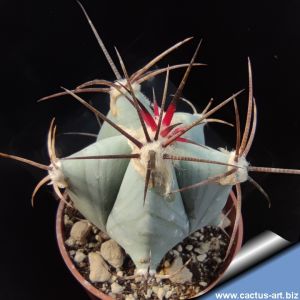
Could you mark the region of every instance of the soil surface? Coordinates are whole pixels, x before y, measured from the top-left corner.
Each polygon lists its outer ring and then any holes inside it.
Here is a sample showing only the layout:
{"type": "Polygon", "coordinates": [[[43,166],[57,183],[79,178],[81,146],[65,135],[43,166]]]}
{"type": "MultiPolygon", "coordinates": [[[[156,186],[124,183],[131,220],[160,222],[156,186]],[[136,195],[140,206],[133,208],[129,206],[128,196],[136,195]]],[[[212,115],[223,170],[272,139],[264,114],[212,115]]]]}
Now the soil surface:
{"type": "MultiPolygon", "coordinates": [[[[89,265],[88,254],[92,252],[99,252],[102,243],[110,239],[107,235],[93,225],[84,244],[76,242],[71,245],[67,242],[65,246],[74,264],[85,279],[92,283],[96,288],[116,299],[120,300],[167,299],[187,299],[196,295],[203,290],[218,276],[222,266],[229,240],[224,231],[217,227],[208,226],[193,233],[167,253],[163,259],[157,270],[157,274],[163,275],[172,264],[176,258],[181,257],[183,264],[187,263],[186,268],[193,274],[190,282],[184,284],[173,282],[173,278],[163,279],[150,276],[148,278],[138,277],[127,279],[126,277],[133,275],[135,268],[133,263],[129,256],[124,253],[125,257],[122,267],[117,269],[108,264],[112,275],[110,280],[106,282],[100,282],[94,283],[90,281],[89,276],[90,270],[89,265]],[[112,284],[123,288],[122,293],[112,293],[112,284]],[[79,251],[82,257],[82,261],[76,262],[75,258],[79,251]]],[[[73,224],[84,218],[77,210],[67,207],[64,212],[65,235],[63,240],[67,241],[70,237],[70,232],[73,224]]]]}

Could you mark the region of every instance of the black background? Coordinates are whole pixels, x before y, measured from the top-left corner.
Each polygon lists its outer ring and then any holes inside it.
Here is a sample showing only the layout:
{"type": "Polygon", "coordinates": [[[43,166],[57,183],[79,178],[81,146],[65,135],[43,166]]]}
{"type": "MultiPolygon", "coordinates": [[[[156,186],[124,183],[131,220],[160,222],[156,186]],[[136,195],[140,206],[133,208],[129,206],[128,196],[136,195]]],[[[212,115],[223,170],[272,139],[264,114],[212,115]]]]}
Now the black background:
{"type": "MultiPolygon", "coordinates": [[[[196,37],[193,41],[179,49],[161,62],[160,67],[189,61],[199,39],[204,38],[198,61],[208,63],[207,67],[194,70],[184,92],[186,98],[190,99],[201,111],[212,96],[219,102],[242,88],[247,88],[247,56],[251,58],[254,76],[254,91],[258,107],[258,126],[256,138],[248,159],[254,165],[263,165],[300,169],[299,116],[300,18],[300,2],[296,1],[188,1],[181,2],[157,1],[100,1],[82,1],[114,59],[113,46],[117,46],[122,55],[130,73],[136,70],[153,57],[173,44],[189,36],[196,37]]],[[[38,98],[60,90],[61,85],[71,88],[90,79],[101,78],[114,80],[113,74],[105,60],[76,1],[0,1],[1,63],[0,151],[22,156],[48,164],[45,142],[51,118],[55,116],[59,134],[72,130],[97,132],[97,125],[93,116],[72,99],[65,97],[52,101],[36,104],[38,98]],[[93,118],[88,124],[85,120],[93,118]]],[[[45,173],[12,161],[0,159],[0,169],[1,206],[0,210],[1,236],[0,299],[86,299],[85,293],[70,275],[58,253],[54,230],[55,214],[57,203],[53,200],[51,188],[44,188],[37,196],[35,210],[30,207],[31,191],[45,173]]],[[[254,178],[265,188],[273,201],[270,210],[263,197],[248,184],[244,184],[243,214],[245,223],[245,241],[266,229],[270,229],[291,241],[299,240],[300,222],[300,177],[288,175],[265,175],[253,174],[254,178]]],[[[64,154],[92,141],[88,138],[68,137],[58,136],[58,148],[64,154]]],[[[213,130],[217,132],[231,149],[234,144],[235,130],[214,124],[213,130]]],[[[230,121],[234,121],[232,105],[229,105],[216,115],[230,121]]],[[[247,100],[247,92],[239,98],[240,114],[245,115],[247,100]]],[[[182,72],[178,71],[171,74],[172,83],[178,84],[182,72]]],[[[92,97],[99,107],[106,101],[97,95],[92,97]]]]}

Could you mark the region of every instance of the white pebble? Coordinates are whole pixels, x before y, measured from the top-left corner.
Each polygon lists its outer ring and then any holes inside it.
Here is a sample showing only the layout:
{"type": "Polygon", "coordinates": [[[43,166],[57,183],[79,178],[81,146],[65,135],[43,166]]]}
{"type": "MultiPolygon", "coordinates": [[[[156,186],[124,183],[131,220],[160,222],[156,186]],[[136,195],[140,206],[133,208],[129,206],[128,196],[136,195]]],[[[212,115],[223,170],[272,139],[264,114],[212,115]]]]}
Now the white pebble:
{"type": "Polygon", "coordinates": [[[219,250],[220,248],[220,243],[219,239],[215,238],[212,238],[210,242],[210,248],[214,250],[219,250]]]}
{"type": "Polygon", "coordinates": [[[75,240],[74,239],[70,237],[70,238],[65,241],[65,244],[70,247],[74,246],[75,244],[75,240]]]}
{"type": "Polygon", "coordinates": [[[213,258],[219,265],[222,261],[223,260],[219,257],[213,257],[213,258]]]}
{"type": "Polygon", "coordinates": [[[98,234],[94,236],[96,237],[95,238],[98,242],[102,242],[103,241],[102,237],[98,234]]]}
{"type": "Polygon", "coordinates": [[[196,237],[200,237],[201,235],[197,230],[193,235],[196,237]]]}
{"type": "Polygon", "coordinates": [[[177,250],[178,252],[182,252],[182,250],[183,250],[181,245],[178,245],[177,250]]]}
{"type": "Polygon", "coordinates": [[[131,294],[130,294],[126,296],[125,300],[136,300],[136,298],[131,294]]]}
{"type": "Polygon", "coordinates": [[[73,225],[73,223],[70,219],[68,215],[64,215],[64,225],[73,225]]]}
{"type": "Polygon", "coordinates": [[[110,238],[108,234],[102,231],[100,231],[99,234],[103,240],[109,240],[110,238]]]}
{"type": "Polygon", "coordinates": [[[167,299],[169,299],[171,296],[173,292],[171,289],[170,291],[166,292],[165,297],[167,299]]]}
{"type": "Polygon", "coordinates": [[[207,285],[207,282],[202,281],[198,283],[200,284],[200,285],[204,287],[208,286],[207,285]]]}
{"type": "Polygon", "coordinates": [[[80,263],[84,261],[83,260],[87,257],[86,256],[82,251],[77,251],[75,255],[74,260],[76,263],[80,263]]]}
{"type": "Polygon", "coordinates": [[[123,275],[123,271],[118,271],[117,274],[117,276],[122,277],[123,275]]]}
{"type": "Polygon", "coordinates": [[[145,295],[146,299],[150,299],[152,294],[152,289],[148,288],[146,294],[145,295]]]}
{"type": "Polygon", "coordinates": [[[186,266],[183,266],[183,262],[181,257],[176,257],[169,268],[165,268],[165,274],[170,275],[170,274],[174,275],[170,277],[170,281],[174,282],[175,283],[182,283],[191,282],[192,277],[193,275],[190,271],[186,266]],[[175,273],[180,270],[181,270],[179,273],[175,274],[175,273]]]}
{"type": "Polygon", "coordinates": [[[93,233],[96,234],[100,231],[99,230],[97,227],[93,226],[92,229],[93,233]]]}
{"type": "Polygon", "coordinates": [[[96,244],[94,243],[89,243],[88,245],[88,249],[89,247],[90,249],[95,247],[96,244]]]}
{"type": "Polygon", "coordinates": [[[200,262],[202,262],[206,259],[207,255],[206,254],[202,254],[197,256],[197,260],[200,262]]]}
{"type": "Polygon", "coordinates": [[[115,282],[114,281],[111,285],[111,289],[112,293],[117,294],[121,293],[124,289],[124,287],[123,287],[117,283],[115,282]]]}
{"type": "Polygon", "coordinates": [[[201,249],[201,253],[199,254],[207,253],[210,249],[210,242],[206,242],[201,244],[201,248],[199,249],[201,249]]]}
{"type": "Polygon", "coordinates": [[[164,285],[164,287],[163,287],[166,292],[170,290],[170,285],[164,285]]]}
{"type": "Polygon", "coordinates": [[[191,251],[193,248],[193,246],[189,244],[190,245],[188,245],[184,248],[188,251],[191,251]]]}
{"type": "Polygon", "coordinates": [[[164,297],[166,292],[164,289],[165,288],[160,287],[157,292],[157,298],[158,296],[159,300],[163,300],[164,297]]]}
{"type": "Polygon", "coordinates": [[[167,259],[164,263],[164,267],[169,267],[170,265],[170,263],[167,259]]]}

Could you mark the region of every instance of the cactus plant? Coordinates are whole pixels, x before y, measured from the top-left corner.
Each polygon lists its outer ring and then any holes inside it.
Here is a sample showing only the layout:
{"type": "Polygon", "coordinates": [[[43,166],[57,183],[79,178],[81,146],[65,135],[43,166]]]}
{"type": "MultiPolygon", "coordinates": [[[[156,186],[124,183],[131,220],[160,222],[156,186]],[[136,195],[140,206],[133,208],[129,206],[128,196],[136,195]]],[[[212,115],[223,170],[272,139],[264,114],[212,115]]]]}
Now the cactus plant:
{"type": "MultiPolygon", "coordinates": [[[[50,182],[60,199],[73,206],[92,223],[120,244],[132,259],[137,269],[137,274],[155,274],[157,266],[168,250],[196,230],[210,224],[218,225],[222,210],[225,205],[232,187],[236,186],[239,206],[241,202],[241,183],[249,180],[262,192],[266,195],[262,188],[249,176],[248,172],[262,172],[300,174],[299,170],[280,169],[250,166],[246,159],[254,138],[257,120],[256,102],[253,96],[251,64],[248,60],[249,85],[248,92],[248,110],[244,134],[240,133],[240,122],[236,99],[242,91],[234,94],[213,108],[209,105],[201,114],[176,112],[177,103],[182,100],[182,91],[192,67],[202,65],[195,62],[200,42],[189,64],[176,65],[153,71],[149,71],[161,58],[190,40],[190,38],[176,44],[152,60],[145,66],[129,77],[121,56],[117,52],[123,72],[121,76],[92,24],[90,20],[88,20],[116,76],[117,81],[96,80],[82,84],[73,90],[66,89],[62,92],[41,99],[47,100],[67,93],[92,111],[104,122],[95,142],[82,150],[67,157],[57,158],[55,151],[55,132],[54,119],[51,123],[48,136],[49,166],[42,165],[16,156],[0,153],[0,157],[16,159],[43,169],[49,172],[34,189],[32,200],[39,189],[43,184],[50,182]],[[225,122],[209,118],[221,108],[233,101],[236,118],[236,146],[234,150],[214,149],[205,144],[204,127],[207,122],[225,122]],[[152,103],[142,92],[141,87],[143,82],[161,73],[166,73],[164,90],[160,106],[155,99],[152,103]],[[92,106],[78,95],[87,92],[109,93],[110,97],[110,110],[106,116],[92,106]],[[180,68],[187,68],[175,94],[166,109],[166,100],[168,92],[169,71],[180,68]],[[71,201],[67,199],[60,189],[64,189],[71,201]]],[[[237,214],[232,237],[237,229],[239,214],[237,214]]],[[[229,249],[233,244],[231,239],[229,249]]]]}

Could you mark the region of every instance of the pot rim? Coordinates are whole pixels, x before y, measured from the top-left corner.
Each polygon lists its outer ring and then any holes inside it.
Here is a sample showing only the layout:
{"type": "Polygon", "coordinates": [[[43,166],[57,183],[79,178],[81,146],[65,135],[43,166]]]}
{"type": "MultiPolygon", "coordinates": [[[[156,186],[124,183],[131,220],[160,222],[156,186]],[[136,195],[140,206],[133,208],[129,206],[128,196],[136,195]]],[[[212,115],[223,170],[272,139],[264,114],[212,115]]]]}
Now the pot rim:
{"type": "MultiPolygon", "coordinates": [[[[66,249],[63,236],[63,230],[64,224],[63,219],[63,215],[65,204],[63,201],[60,201],[57,211],[56,218],[56,233],[58,246],[63,259],[68,268],[73,275],[80,284],[85,288],[89,295],[96,297],[103,300],[115,300],[107,294],[105,294],[96,288],[80,274],[70,257],[66,249]]],[[[214,287],[220,280],[234,257],[240,249],[242,245],[243,235],[243,224],[242,217],[240,217],[238,228],[236,233],[234,245],[232,247],[229,255],[226,261],[223,265],[218,277],[213,281],[203,290],[198,294],[190,299],[198,297],[206,293],[214,287]]],[[[228,201],[226,205],[231,202],[233,202],[234,207],[236,207],[237,200],[235,194],[231,191],[229,199],[232,201],[228,201]]],[[[233,214],[231,213],[229,216],[233,214]]],[[[235,210],[232,211],[235,212],[235,210]]]]}

